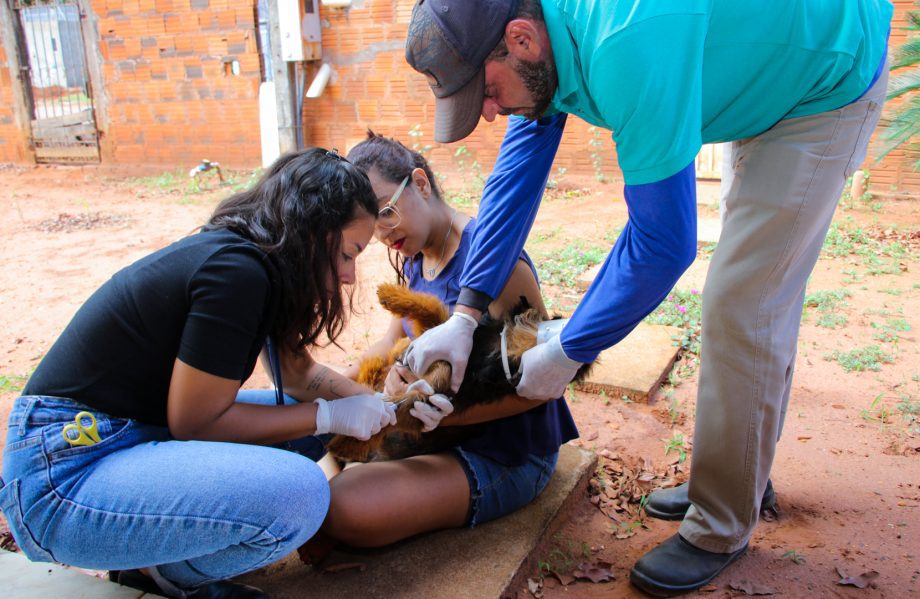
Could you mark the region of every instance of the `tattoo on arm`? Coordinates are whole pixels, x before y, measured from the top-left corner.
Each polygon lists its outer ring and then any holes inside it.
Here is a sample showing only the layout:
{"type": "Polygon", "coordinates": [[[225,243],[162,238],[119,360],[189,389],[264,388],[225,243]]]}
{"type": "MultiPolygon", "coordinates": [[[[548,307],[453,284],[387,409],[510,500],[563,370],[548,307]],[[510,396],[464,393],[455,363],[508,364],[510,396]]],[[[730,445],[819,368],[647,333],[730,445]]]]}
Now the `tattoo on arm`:
{"type": "Polygon", "coordinates": [[[323,383],[327,378],[329,374],[329,369],[324,366],[320,366],[317,373],[314,376],[312,380],[308,383],[307,388],[308,391],[318,391],[321,387],[323,383]]]}
{"type": "Polygon", "coordinates": [[[354,394],[346,388],[353,381],[347,380],[339,380],[340,376],[329,368],[324,366],[318,366],[317,372],[310,381],[307,386],[307,390],[319,393],[323,393],[321,389],[325,386],[328,392],[323,394],[330,396],[325,399],[338,399],[354,394]]]}

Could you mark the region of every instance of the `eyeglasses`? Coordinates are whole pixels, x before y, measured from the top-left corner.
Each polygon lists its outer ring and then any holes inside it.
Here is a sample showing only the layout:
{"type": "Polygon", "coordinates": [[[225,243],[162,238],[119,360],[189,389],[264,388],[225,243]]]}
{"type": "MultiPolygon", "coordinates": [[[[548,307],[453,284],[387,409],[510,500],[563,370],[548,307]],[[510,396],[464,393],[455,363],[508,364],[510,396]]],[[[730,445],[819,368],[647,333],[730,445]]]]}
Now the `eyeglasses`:
{"type": "Polygon", "coordinates": [[[403,180],[391,198],[383,208],[378,213],[377,226],[386,229],[392,229],[398,226],[401,221],[401,216],[396,207],[396,204],[409,181],[410,177],[407,175],[403,180]]]}

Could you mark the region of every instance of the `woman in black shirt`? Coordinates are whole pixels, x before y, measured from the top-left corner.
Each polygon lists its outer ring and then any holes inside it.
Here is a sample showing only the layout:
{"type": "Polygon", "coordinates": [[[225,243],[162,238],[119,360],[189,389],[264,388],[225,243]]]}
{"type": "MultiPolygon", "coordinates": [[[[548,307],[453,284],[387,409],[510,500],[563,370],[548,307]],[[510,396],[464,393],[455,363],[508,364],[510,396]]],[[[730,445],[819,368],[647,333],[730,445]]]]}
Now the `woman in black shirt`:
{"type": "Polygon", "coordinates": [[[281,157],[253,188],[222,201],[203,229],[120,270],[85,302],[36,370],[11,412],[0,487],[0,504],[19,547],[33,561],[56,561],[84,568],[112,570],[112,579],[156,593],[191,597],[264,597],[260,591],[224,580],[281,558],[311,537],[324,519],[329,500],[328,483],[314,461],[271,446],[321,433],[339,433],[365,439],[394,420],[392,407],[366,389],[313,361],[307,350],[323,337],[333,341],[341,331],[349,302],[342,286],[355,283],[355,259],[370,240],[377,214],[376,198],[365,175],[336,153],[310,149],[281,157]],[[261,353],[266,359],[283,394],[269,392],[239,401],[240,386],[251,374],[261,353]]]}

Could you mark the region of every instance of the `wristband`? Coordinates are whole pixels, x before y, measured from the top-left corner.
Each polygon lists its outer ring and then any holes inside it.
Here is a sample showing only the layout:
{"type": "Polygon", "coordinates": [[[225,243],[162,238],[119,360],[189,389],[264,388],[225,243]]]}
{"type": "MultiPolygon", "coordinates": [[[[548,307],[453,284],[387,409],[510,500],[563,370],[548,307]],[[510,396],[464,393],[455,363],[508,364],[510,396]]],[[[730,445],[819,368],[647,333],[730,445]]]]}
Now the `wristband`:
{"type": "Polygon", "coordinates": [[[330,421],[329,408],[325,399],[316,399],[313,403],[317,405],[317,410],[315,420],[315,434],[324,434],[329,432],[330,421]]]}
{"type": "Polygon", "coordinates": [[[478,322],[475,318],[468,314],[460,312],[454,312],[451,317],[460,317],[470,322],[474,327],[474,328],[478,326],[478,322]]]}

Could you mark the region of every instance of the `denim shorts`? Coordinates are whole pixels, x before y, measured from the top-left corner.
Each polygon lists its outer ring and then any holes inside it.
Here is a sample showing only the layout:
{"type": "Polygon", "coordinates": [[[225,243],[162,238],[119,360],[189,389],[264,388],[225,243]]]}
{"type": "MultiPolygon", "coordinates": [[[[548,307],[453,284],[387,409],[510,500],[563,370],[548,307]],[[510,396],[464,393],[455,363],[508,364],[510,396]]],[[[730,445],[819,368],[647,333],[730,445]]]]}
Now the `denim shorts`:
{"type": "Polygon", "coordinates": [[[508,466],[480,454],[455,447],[452,451],[462,466],[469,482],[471,497],[467,526],[472,527],[498,518],[511,513],[530,503],[543,492],[554,472],[559,452],[544,456],[529,455],[524,463],[516,466],[508,466]]]}

